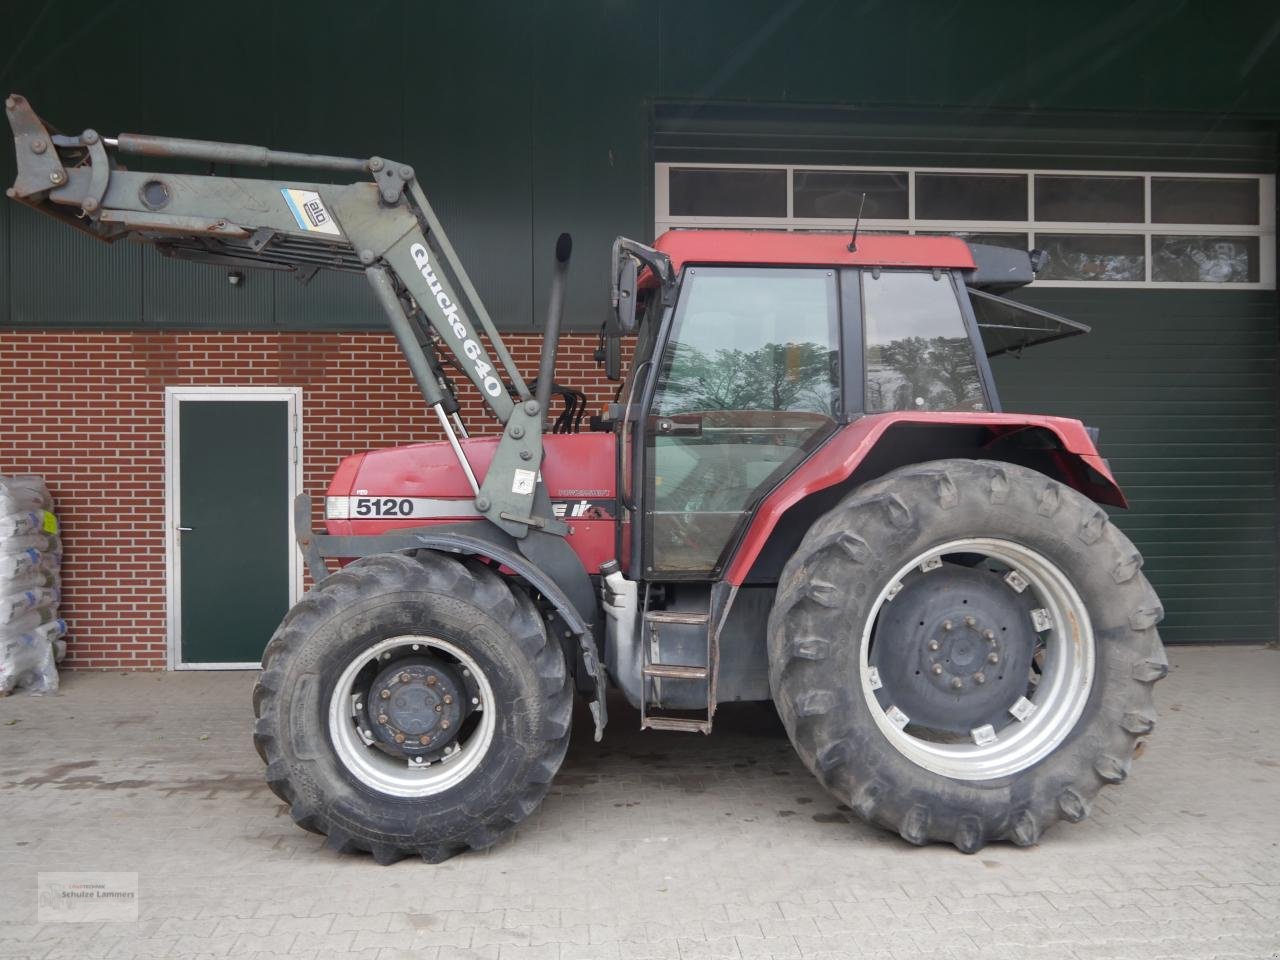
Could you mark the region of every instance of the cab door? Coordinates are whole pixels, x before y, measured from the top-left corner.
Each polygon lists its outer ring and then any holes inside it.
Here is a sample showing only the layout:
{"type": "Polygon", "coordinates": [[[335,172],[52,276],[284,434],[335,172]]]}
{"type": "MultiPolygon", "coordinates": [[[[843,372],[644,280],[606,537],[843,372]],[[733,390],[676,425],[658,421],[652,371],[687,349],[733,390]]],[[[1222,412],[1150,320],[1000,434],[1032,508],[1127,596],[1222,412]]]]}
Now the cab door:
{"type": "Polygon", "coordinates": [[[669,328],[657,342],[651,384],[638,440],[643,453],[643,553],[645,578],[704,579],[716,577],[725,560],[724,554],[757,502],[834,430],[840,411],[840,316],[835,271],[823,268],[697,267],[686,269],[669,328]]]}

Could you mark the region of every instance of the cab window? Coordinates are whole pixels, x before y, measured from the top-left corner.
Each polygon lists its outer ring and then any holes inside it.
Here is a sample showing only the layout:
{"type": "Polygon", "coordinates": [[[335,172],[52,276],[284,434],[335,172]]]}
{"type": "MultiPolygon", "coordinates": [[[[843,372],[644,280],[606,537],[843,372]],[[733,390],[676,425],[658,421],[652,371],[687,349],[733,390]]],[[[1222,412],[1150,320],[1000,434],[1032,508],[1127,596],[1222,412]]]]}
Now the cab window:
{"type": "Polygon", "coordinates": [[[864,410],[869,413],[905,410],[986,411],[987,407],[975,352],[949,273],[928,271],[883,270],[863,272],[863,303],[866,369],[864,410]]]}
{"type": "Polygon", "coordinates": [[[646,430],[649,450],[650,566],[668,572],[705,573],[714,567],[742,517],[758,496],[788,471],[834,426],[838,403],[838,321],[834,278],[830,270],[781,268],[706,268],[691,268],[685,276],[670,335],[658,365],[657,382],[646,430]]]}

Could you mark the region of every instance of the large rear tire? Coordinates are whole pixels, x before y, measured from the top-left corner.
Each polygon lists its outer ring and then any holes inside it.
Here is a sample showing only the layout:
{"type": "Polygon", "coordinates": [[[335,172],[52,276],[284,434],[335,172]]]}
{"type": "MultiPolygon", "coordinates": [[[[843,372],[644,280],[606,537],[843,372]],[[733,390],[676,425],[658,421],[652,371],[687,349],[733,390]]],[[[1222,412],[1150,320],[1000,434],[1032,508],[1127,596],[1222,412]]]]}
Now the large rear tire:
{"type": "Polygon", "coordinates": [[[466,563],[431,551],[415,558],[389,553],[361,559],[322,581],[289,612],[266,649],[262,673],[254,691],[255,744],[266,765],[267,784],[289,807],[292,818],[303,828],[327,836],[327,846],[339,851],[368,851],[382,864],[415,854],[434,864],[464,850],[490,847],[538,807],[564,757],[569,737],[573,694],[562,650],[547,638],[544,622],[528,596],[480,562],[466,563]]]}
{"type": "Polygon", "coordinates": [[[782,572],[768,632],[772,692],[782,720],[802,760],[830,791],[864,819],[900,833],[910,843],[948,842],[968,853],[1001,838],[1029,846],[1056,820],[1080,821],[1100,787],[1126,779],[1137,741],[1155,726],[1152,685],[1168,671],[1156,626],[1163,614],[1135,547],[1090,500],[1042,474],[1014,465],[984,461],[950,460],[907,466],[854,491],[812,527],[782,572]]]}

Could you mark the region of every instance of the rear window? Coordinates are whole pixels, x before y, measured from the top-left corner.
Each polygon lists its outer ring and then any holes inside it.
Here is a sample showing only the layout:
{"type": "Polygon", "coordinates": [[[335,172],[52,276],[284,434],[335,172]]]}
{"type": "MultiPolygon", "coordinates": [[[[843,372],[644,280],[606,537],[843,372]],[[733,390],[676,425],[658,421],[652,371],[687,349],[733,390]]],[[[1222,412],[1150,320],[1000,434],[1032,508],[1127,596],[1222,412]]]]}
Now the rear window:
{"type": "Polygon", "coordinates": [[[987,409],[974,349],[949,273],[883,270],[863,272],[863,305],[866,354],[865,411],[871,413],[904,410],[945,410],[982,411],[987,409]]]}

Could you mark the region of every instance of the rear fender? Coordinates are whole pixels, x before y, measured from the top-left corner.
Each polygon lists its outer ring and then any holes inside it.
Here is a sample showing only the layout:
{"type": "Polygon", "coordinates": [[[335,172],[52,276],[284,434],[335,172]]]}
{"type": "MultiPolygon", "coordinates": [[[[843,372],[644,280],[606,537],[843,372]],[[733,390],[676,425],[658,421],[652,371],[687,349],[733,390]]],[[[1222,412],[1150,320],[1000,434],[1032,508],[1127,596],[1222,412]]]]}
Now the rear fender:
{"type": "Polygon", "coordinates": [[[311,530],[311,501],[308,495],[299,495],[294,502],[295,529],[308,569],[317,584],[330,574],[325,558],[352,558],[425,549],[485,559],[522,577],[551,605],[564,630],[578,640],[586,669],[593,682],[595,700],[590,704],[596,727],[596,740],[600,739],[606,720],[604,674],[595,640],[596,601],[593,585],[577,554],[559,537],[535,531],[519,541],[487,521],[458,522],[395,529],[379,535],[327,535],[311,530]]]}
{"type": "Polygon", "coordinates": [[[918,413],[904,412],[865,416],[843,427],[761,501],[723,577],[733,585],[773,581],[811,524],[854,488],[907,464],[952,457],[1004,461],[1031,467],[1107,506],[1126,507],[1127,503],[1108,466],[1098,453],[1090,433],[1078,420],[1016,414],[918,413]]]}

